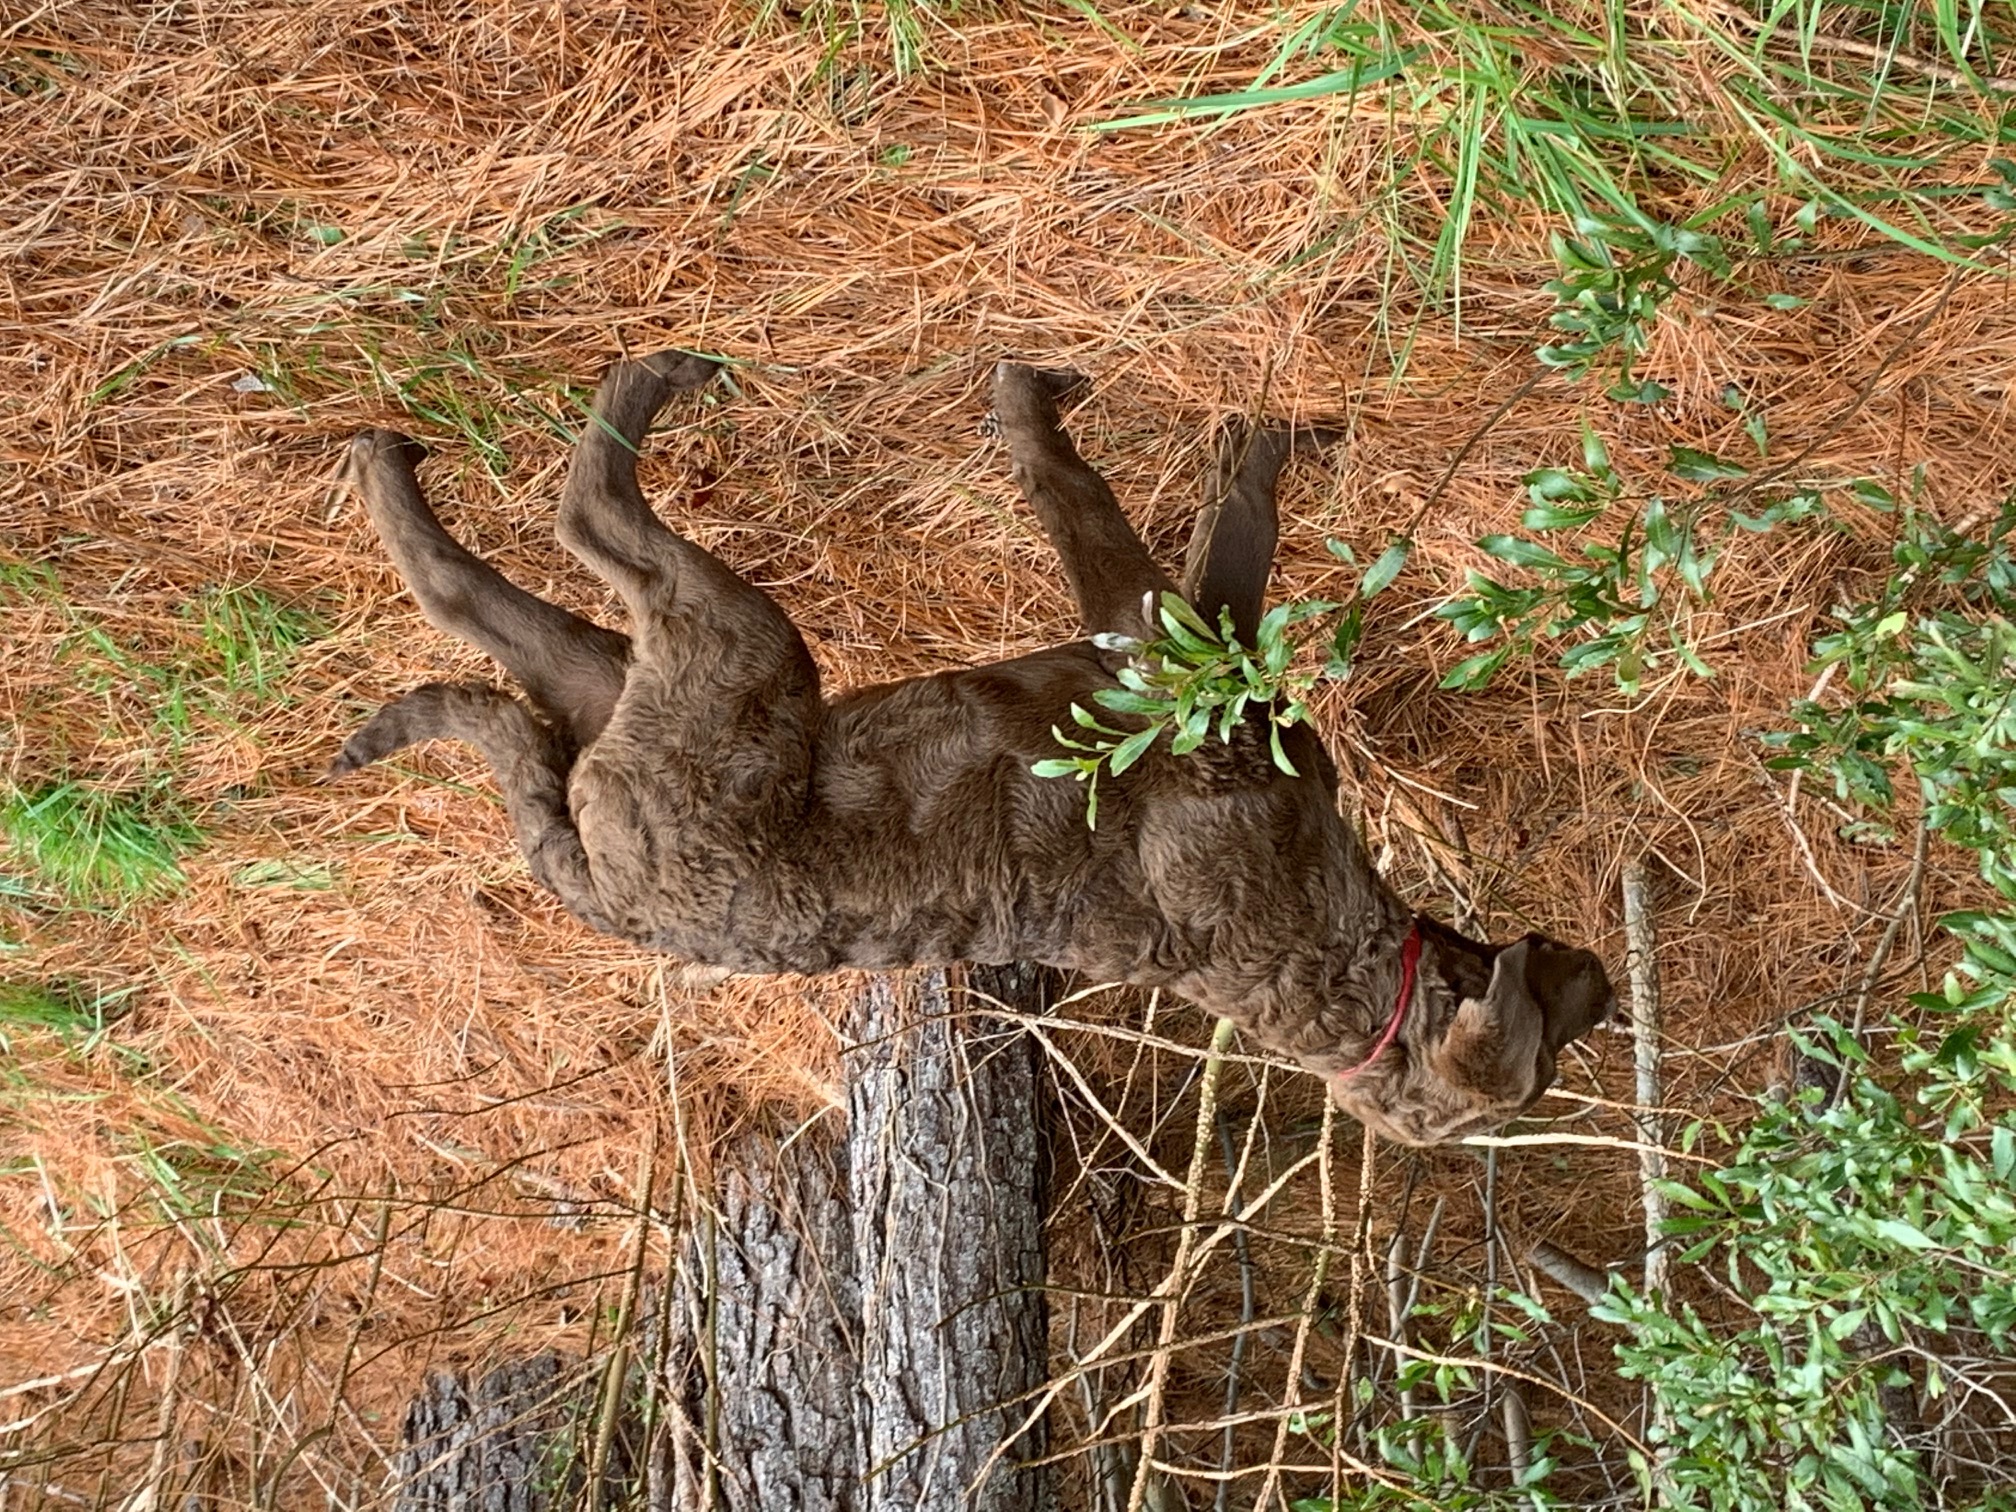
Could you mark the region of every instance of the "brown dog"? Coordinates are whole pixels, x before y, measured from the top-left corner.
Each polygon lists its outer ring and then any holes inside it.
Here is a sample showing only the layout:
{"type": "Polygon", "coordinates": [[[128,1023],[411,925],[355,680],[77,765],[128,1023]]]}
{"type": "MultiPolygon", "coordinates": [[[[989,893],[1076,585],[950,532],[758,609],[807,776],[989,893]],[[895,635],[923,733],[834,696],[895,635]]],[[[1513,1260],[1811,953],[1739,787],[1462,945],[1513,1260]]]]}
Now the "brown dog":
{"type": "MultiPolygon", "coordinates": [[[[1556,1053],[1611,1011],[1613,992],[1597,957],[1534,935],[1503,947],[1472,941],[1410,910],[1375,874],[1357,834],[1336,813],[1336,769],[1306,726],[1285,732],[1292,778],[1270,761],[1262,717],[1181,758],[1161,743],[1121,778],[1104,781],[1098,828],[1088,828],[1078,784],[1033,776],[1031,765],[1058,752],[1051,729],[1112,681],[1121,656],[1083,640],[999,663],[825,697],[800,635],[771,598],[656,518],[637,488],[636,456],[652,420],[675,392],[704,385],[715,363],[669,351],[613,367],[600,386],[559,505],[559,540],[623,598],[634,632],[625,638],[519,590],[449,538],[422,498],[413,471],[421,449],[393,431],[367,431],[353,442],[350,473],[391,556],[431,622],[490,653],[524,686],[530,705],[483,685],[428,685],[382,709],[346,746],[330,771],[337,777],[416,741],[445,736],[475,743],[495,770],[531,873],[591,927],[702,964],[755,973],[1026,959],[1180,994],[1325,1077],[1345,1110],[1395,1140],[1428,1145],[1499,1126],[1553,1082],[1556,1053]]],[[[994,375],[995,408],[1017,482],[1058,552],[1088,634],[1147,635],[1143,598],[1173,588],[1059,425],[1056,399],[1074,379],[1004,362],[994,375]]],[[[1185,596],[1213,622],[1223,605],[1248,639],[1259,617],[1276,537],[1275,480],[1292,449],[1328,439],[1321,433],[1269,427],[1229,443],[1192,551],[1185,596]]]]}

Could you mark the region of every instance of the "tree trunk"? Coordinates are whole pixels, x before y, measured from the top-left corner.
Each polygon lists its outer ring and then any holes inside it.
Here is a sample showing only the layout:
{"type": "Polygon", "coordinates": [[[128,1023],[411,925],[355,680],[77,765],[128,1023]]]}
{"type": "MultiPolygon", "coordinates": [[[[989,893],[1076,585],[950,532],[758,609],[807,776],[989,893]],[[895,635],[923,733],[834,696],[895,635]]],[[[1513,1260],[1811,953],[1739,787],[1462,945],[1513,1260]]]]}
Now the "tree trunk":
{"type": "Polygon", "coordinates": [[[562,1358],[549,1352],[496,1368],[477,1380],[445,1372],[432,1374],[406,1411],[401,1449],[395,1462],[400,1512],[540,1512],[565,1504],[574,1476],[568,1470],[566,1420],[579,1395],[578,1383],[568,1380],[562,1358]]]}
{"type": "MultiPolygon", "coordinates": [[[[642,1331],[642,1366],[621,1440],[643,1453],[617,1456],[600,1501],[667,1512],[1046,1512],[1055,1505],[1052,1476],[1028,1463],[1046,1444],[1040,1420],[1021,1433],[1030,1394],[1047,1378],[1038,1048],[1027,1033],[984,1017],[992,1003],[1032,1015],[1047,1007],[1047,978],[1029,967],[873,979],[851,1013],[846,1129],[827,1119],[783,1141],[748,1137],[724,1161],[715,1206],[682,1237],[679,1268],[642,1331]],[[649,1431],[642,1420],[647,1397],[661,1408],[649,1431]]],[[[586,1454],[555,1391],[562,1368],[549,1356],[486,1375],[478,1387],[438,1375],[409,1409],[398,1512],[544,1512],[580,1502],[586,1454]]],[[[592,1417],[593,1385],[573,1388],[572,1419],[592,1417]]]]}
{"type": "Polygon", "coordinates": [[[856,1037],[865,1062],[850,1079],[849,1167],[861,1302],[861,1368],[869,1475],[864,1509],[972,1509],[976,1512],[1034,1512],[1042,1478],[1015,1466],[1044,1448],[1040,1425],[1016,1442],[1014,1431],[1029,1409],[1017,1403],[1047,1380],[1037,1046],[1027,1032],[964,1026],[990,999],[1030,1013],[1040,1010],[1042,981],[1032,968],[970,969],[963,995],[934,972],[911,1002],[879,978],[858,1006],[856,1037]]]}

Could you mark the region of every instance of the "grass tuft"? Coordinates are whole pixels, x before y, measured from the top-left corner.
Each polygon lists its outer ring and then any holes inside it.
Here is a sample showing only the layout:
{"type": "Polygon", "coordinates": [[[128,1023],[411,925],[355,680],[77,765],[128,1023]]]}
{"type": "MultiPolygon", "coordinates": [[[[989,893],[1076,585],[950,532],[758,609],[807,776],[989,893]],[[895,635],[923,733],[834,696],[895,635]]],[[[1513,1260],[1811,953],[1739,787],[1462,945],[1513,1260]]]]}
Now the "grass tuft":
{"type": "Polygon", "coordinates": [[[118,1014],[129,992],[91,992],[78,983],[0,980],[0,1052],[12,1052],[11,1033],[40,1033],[52,1035],[72,1045],[87,1046],[103,1035],[118,1014]]]}
{"type": "Polygon", "coordinates": [[[29,886],[70,906],[88,908],[121,907],[177,889],[187,880],[180,862],[202,842],[203,831],[164,784],[142,789],[107,789],[72,780],[10,791],[0,802],[0,843],[4,843],[7,867],[29,886]]]}

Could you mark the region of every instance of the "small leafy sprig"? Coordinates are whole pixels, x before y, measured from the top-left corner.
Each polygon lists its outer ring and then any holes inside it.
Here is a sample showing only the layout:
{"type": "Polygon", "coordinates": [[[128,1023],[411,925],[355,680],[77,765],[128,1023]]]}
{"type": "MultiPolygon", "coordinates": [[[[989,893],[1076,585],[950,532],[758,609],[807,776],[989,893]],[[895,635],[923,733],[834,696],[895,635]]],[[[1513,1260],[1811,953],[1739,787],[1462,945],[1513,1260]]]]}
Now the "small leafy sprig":
{"type": "Polygon", "coordinates": [[[1553,233],[1552,249],[1563,275],[1544,286],[1560,303],[1548,322],[1563,338],[1538,348],[1538,360],[1578,381],[1604,362],[1615,363],[1616,377],[1607,394],[1614,400],[1650,403],[1667,396],[1662,385],[1633,377],[1633,363],[1647,351],[1662,306],[1678,289],[1676,267],[1690,261],[1726,280],[1732,274],[1729,259],[1719,238],[1698,230],[1659,222],[1633,209],[1607,217],[1577,216],[1574,237],[1553,233]]]}
{"type": "Polygon", "coordinates": [[[1791,709],[1797,728],[1764,737],[1781,752],[1766,763],[1774,769],[1805,769],[1831,776],[1839,800],[1857,805],[1880,822],[1896,798],[1891,773],[1902,764],[1916,777],[1927,827],[1982,855],[1983,879],[2016,901],[2016,819],[2007,796],[2016,790],[2016,501],[2007,502],[1980,536],[1964,535],[1908,506],[1892,554],[1896,569],[1874,600],[1834,610],[1839,629],[1815,639],[1814,668],[1837,667],[1846,702],[1799,699],[1791,709]]]}
{"type": "MultiPolygon", "coordinates": [[[[1095,691],[1093,701],[1101,711],[1144,721],[1139,729],[1119,730],[1079,703],[1068,711],[1082,737],[1052,726],[1058,744],[1073,754],[1037,761],[1031,769],[1040,778],[1073,778],[1086,786],[1087,826],[1096,828],[1100,775],[1118,777],[1140,761],[1166,732],[1173,755],[1189,755],[1213,736],[1226,745],[1249,714],[1265,713],[1271,759],[1289,777],[1300,775],[1282,745],[1282,732],[1309,718],[1306,695],[1319,679],[1343,677],[1362,630],[1362,603],[1394,580],[1408,556],[1406,541],[1391,544],[1364,573],[1353,595],[1344,601],[1308,600],[1277,605],[1261,618],[1250,647],[1241,642],[1229,611],[1221,609],[1215,627],[1178,593],[1164,592],[1153,611],[1163,633],[1149,641],[1106,633],[1093,638],[1102,649],[1124,652],[1130,659],[1115,675],[1119,686],[1095,691]],[[1304,650],[1327,639],[1316,622],[1335,617],[1321,668],[1305,660],[1304,650]]],[[[1331,551],[1349,561],[1350,548],[1332,541],[1331,551]]]]}
{"type": "MultiPolygon", "coordinates": [[[[1463,659],[1442,678],[1441,687],[1468,690],[1484,687],[1516,651],[1531,652],[1540,640],[1571,640],[1558,660],[1570,675],[1609,665],[1622,692],[1635,697],[1648,673],[1674,662],[1704,679],[1714,674],[1685,634],[1690,607],[1709,601],[1708,582],[1730,537],[1737,531],[1760,532],[1823,512],[1822,496],[1810,488],[1773,493],[1755,516],[1719,504],[1723,489],[1750,486],[1748,467],[1692,448],[1673,447],[1666,469],[1674,479],[1703,489],[1695,498],[1632,494],[1613,467],[1606,444],[1584,421],[1582,469],[1543,468],[1527,474],[1523,528],[1537,535],[1587,527],[1634,504],[1612,539],[1583,541],[1574,558],[1529,537],[1495,533],[1476,542],[1487,555],[1532,574],[1534,582],[1520,586],[1474,570],[1467,575],[1467,591],[1435,611],[1473,642],[1495,641],[1499,644],[1463,659]]],[[[1750,416],[1744,426],[1763,451],[1762,417],[1750,416]]],[[[1880,508],[1879,494],[1857,485],[1857,497],[1880,508]]]]}

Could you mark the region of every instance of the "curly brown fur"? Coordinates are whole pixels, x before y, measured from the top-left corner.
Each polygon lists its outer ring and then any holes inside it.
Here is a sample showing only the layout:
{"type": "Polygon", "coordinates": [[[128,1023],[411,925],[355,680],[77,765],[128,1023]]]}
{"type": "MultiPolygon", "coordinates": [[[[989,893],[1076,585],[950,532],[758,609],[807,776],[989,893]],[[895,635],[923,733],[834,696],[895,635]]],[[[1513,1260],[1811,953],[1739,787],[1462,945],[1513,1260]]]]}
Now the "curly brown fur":
{"type": "MultiPolygon", "coordinates": [[[[636,456],[651,422],[676,391],[706,383],[714,363],[674,351],[616,365],[604,379],[571,467],[558,518],[561,541],[620,594],[633,624],[628,639],[525,595],[448,538],[422,499],[413,471],[420,449],[391,431],[359,436],[350,466],[373,523],[430,620],[486,649],[526,687],[531,709],[493,690],[432,686],[386,708],[346,746],[332,777],[421,738],[469,739],[496,771],[533,874],[591,926],[704,965],[760,973],[1027,959],[1180,994],[1332,1081],[1339,1104],[1384,1134],[1409,1143],[1435,1143],[1503,1124],[1552,1083],[1556,1053],[1611,1010],[1611,988],[1596,957],[1535,936],[1503,948],[1469,940],[1413,912],[1378,879],[1355,832],[1337,815],[1335,767],[1307,728],[1287,734],[1296,777],[1277,769],[1255,722],[1224,748],[1177,758],[1161,746],[1102,789],[1098,828],[1088,828],[1078,786],[1033,776],[1065,711],[1112,684],[1116,654],[1083,640],[1003,662],[825,697],[798,631],[767,596],[656,518],[636,485],[636,456]],[[1417,927],[1423,942],[1410,1000],[1398,1005],[1403,943],[1417,927]],[[1361,1066],[1396,1008],[1404,1016],[1392,1045],[1361,1066]]],[[[995,372],[995,408],[1015,479],[1058,551],[1088,635],[1144,631],[1143,598],[1172,586],[1058,422],[1057,400],[1078,378],[1004,363],[995,372]]],[[[1211,618],[1224,606],[1244,628],[1257,619],[1275,544],[1275,481],[1292,452],[1327,444],[1331,433],[1275,427],[1227,435],[1184,589],[1211,618]]]]}

